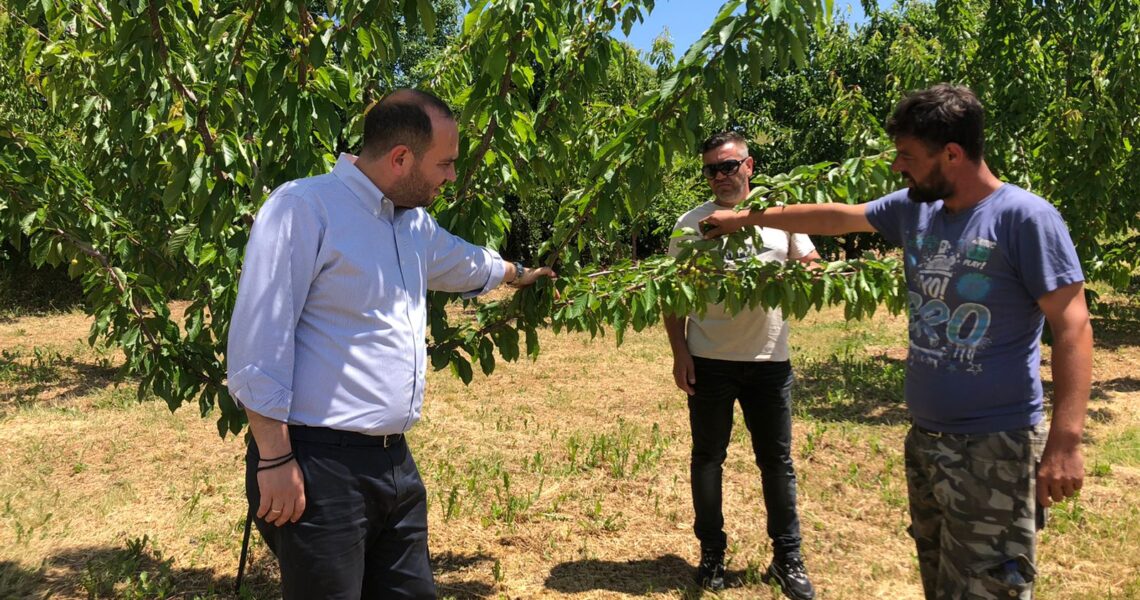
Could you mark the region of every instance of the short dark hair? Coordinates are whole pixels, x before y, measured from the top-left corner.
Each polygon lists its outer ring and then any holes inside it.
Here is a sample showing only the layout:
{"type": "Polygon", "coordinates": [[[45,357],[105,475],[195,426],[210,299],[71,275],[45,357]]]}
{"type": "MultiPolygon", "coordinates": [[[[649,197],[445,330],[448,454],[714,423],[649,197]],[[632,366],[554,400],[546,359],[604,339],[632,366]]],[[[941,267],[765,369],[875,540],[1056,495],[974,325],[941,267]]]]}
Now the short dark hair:
{"type": "Polygon", "coordinates": [[[899,103],[886,125],[886,132],[894,139],[905,136],[914,137],[936,150],[950,143],[956,143],[962,147],[970,159],[977,162],[982,159],[984,152],[984,109],[974,92],[962,85],[943,83],[927,89],[911,92],[899,103]]]}
{"type": "Polygon", "coordinates": [[[430,93],[412,89],[400,89],[391,93],[375,104],[366,113],[361,154],[375,157],[383,155],[398,145],[406,145],[417,156],[422,155],[432,144],[432,124],[429,110],[449,119],[455,119],[452,111],[441,99],[430,93]]]}
{"type": "Polygon", "coordinates": [[[748,146],[746,139],[739,132],[732,130],[728,130],[714,134],[705,140],[700,146],[699,150],[702,155],[710,151],[732,142],[739,143],[747,152],[748,146]]]}

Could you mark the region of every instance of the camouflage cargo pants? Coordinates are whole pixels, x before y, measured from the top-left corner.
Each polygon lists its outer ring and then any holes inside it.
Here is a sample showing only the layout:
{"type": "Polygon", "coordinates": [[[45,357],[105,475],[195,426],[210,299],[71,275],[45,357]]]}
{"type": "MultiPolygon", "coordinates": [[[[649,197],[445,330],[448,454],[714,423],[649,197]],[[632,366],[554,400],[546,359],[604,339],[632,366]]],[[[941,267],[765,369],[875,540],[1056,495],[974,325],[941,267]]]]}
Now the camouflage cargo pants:
{"type": "Polygon", "coordinates": [[[1035,569],[1035,546],[1037,523],[1044,520],[1036,501],[1036,469],[1044,445],[1046,430],[1043,422],[1036,427],[989,434],[940,434],[912,427],[905,441],[905,459],[911,518],[910,534],[915,539],[925,597],[929,600],[989,599],[1031,599],[1035,569]]]}

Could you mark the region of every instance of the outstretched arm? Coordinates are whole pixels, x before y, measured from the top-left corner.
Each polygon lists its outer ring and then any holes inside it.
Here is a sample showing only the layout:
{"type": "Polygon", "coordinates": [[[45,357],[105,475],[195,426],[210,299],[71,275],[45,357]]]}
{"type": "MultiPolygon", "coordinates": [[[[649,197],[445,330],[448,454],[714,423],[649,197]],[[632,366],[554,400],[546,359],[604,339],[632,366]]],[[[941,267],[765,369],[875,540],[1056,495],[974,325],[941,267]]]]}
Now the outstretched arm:
{"type": "Polygon", "coordinates": [[[1084,472],[1081,442],[1090,391],[1093,337],[1082,281],[1056,289],[1042,296],[1038,302],[1050,326],[1054,339],[1052,361],[1054,385],[1053,413],[1052,421],[1037,477],[1037,499],[1046,507],[1073,495],[1082,487],[1084,472]]]}
{"type": "Polygon", "coordinates": [[[766,209],[737,211],[729,209],[716,211],[701,222],[705,238],[711,238],[737,231],[746,226],[764,226],[792,232],[820,235],[838,235],[855,232],[872,232],[876,230],[866,218],[866,204],[853,205],[838,203],[771,207],[766,209]]]}

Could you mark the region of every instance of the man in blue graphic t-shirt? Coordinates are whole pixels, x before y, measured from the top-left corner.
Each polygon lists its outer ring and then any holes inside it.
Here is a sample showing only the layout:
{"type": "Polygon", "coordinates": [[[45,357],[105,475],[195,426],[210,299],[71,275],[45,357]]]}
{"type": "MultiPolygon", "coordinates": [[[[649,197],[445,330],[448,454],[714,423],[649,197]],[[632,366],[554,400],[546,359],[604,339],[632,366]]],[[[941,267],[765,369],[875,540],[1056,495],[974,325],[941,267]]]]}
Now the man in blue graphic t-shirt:
{"type": "Polygon", "coordinates": [[[1091,381],[1092,331],[1083,292],[1083,276],[1069,232],[1055,208],[1041,197],[996,178],[983,160],[983,109],[975,94],[965,87],[944,84],[910,94],[898,106],[886,126],[898,150],[892,168],[908,181],[909,187],[869,203],[802,205],[755,211],[718,211],[706,218],[709,238],[752,225],[820,235],[875,231],[903,247],[909,298],[909,347],[905,396],[914,423],[906,438],[905,454],[912,533],[916,545],[926,598],[1031,598],[1035,574],[1035,531],[1044,521],[1044,507],[1077,493],[1084,478],[1080,445],[1091,381]],[[1053,334],[1053,417],[1046,437],[1040,369],[1040,336],[1046,319],[1053,334]]]}

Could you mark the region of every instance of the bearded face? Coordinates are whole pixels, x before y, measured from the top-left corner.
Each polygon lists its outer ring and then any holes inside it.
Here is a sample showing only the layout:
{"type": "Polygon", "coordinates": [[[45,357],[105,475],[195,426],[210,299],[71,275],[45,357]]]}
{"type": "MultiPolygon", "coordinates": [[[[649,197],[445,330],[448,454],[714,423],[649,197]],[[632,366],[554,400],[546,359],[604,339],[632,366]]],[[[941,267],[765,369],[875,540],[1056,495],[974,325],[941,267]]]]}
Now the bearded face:
{"type": "Polygon", "coordinates": [[[918,139],[904,136],[895,140],[897,153],[892,165],[892,170],[902,175],[908,184],[908,197],[914,202],[927,203],[953,196],[955,188],[945,175],[942,168],[942,161],[946,148],[934,148],[918,139]]]}
{"type": "Polygon", "coordinates": [[[408,149],[412,161],[411,168],[393,182],[385,192],[395,205],[407,208],[424,207],[429,206],[439,194],[443,184],[456,181],[455,163],[458,157],[459,134],[456,122],[452,119],[432,113],[432,141],[429,147],[417,154],[408,149]]]}
{"type": "Polygon", "coordinates": [[[936,162],[925,177],[921,181],[909,172],[903,170],[902,175],[909,183],[908,194],[909,199],[918,203],[930,203],[953,195],[955,189],[945,177],[940,166],[936,162]]]}
{"type": "Polygon", "coordinates": [[[395,182],[387,193],[394,204],[404,207],[425,207],[431,205],[438,192],[438,186],[432,184],[423,172],[421,163],[417,162],[411,172],[395,182]]]}

